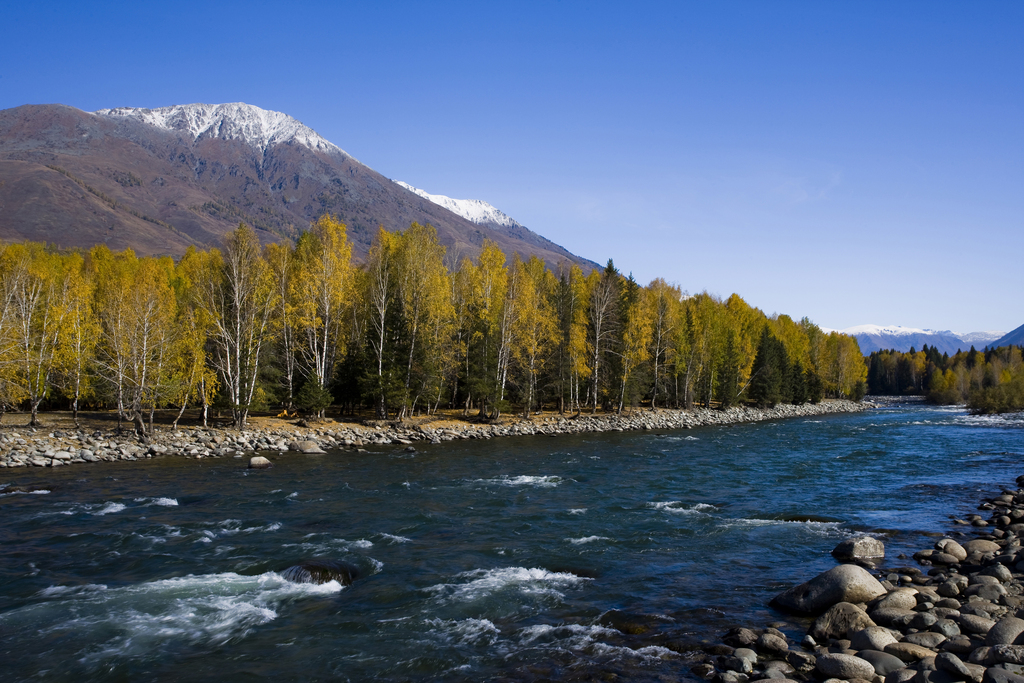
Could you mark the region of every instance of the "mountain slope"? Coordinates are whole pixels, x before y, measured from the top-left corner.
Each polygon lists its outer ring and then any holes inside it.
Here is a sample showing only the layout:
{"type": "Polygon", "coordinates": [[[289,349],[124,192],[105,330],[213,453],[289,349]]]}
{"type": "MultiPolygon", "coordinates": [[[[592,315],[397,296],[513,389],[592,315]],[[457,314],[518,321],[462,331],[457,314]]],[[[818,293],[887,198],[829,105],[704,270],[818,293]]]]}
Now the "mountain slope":
{"type": "Polygon", "coordinates": [[[959,350],[967,350],[973,346],[983,348],[987,343],[1000,337],[1003,332],[976,332],[962,335],[951,331],[939,331],[898,326],[861,325],[838,331],[856,337],[862,353],[867,355],[874,351],[893,349],[905,352],[912,348],[919,350],[926,344],[937,349],[942,353],[954,354],[959,350]]]}
{"type": "MultiPolygon", "coordinates": [[[[443,195],[432,194],[401,181],[396,181],[398,185],[431,202],[467,219],[476,224],[488,227],[511,238],[520,240],[537,248],[549,250],[562,249],[558,245],[530,230],[492,205],[482,200],[470,199],[456,199],[443,195]]],[[[596,262],[586,261],[588,268],[600,268],[596,262]]]]}
{"type": "Polygon", "coordinates": [[[987,345],[988,347],[995,348],[1002,346],[1013,345],[1017,345],[1024,346],[1024,324],[987,345]]]}
{"type": "Polygon", "coordinates": [[[365,255],[379,224],[390,230],[403,230],[413,222],[434,225],[441,240],[454,254],[476,256],[485,238],[493,239],[506,253],[536,254],[553,268],[563,261],[580,263],[589,271],[590,263],[545,240],[532,241],[486,225],[478,225],[407,190],[364,165],[290,116],[240,103],[221,105],[183,105],[156,109],[118,108],[89,113],[63,105],[29,105],[0,111],[0,240],[44,240],[66,247],[86,247],[103,242],[116,250],[130,247],[143,254],[181,254],[189,245],[214,246],[241,221],[255,227],[264,241],[290,240],[324,212],[334,213],[347,223],[357,259],[365,255]]]}

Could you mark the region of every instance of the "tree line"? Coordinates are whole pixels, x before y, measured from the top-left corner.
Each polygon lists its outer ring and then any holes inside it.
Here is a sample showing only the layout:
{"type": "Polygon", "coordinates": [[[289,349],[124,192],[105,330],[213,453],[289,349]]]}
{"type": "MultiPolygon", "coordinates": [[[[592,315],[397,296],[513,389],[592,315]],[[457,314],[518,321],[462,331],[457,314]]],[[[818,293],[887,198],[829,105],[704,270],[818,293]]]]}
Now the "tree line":
{"type": "Polygon", "coordinates": [[[36,242],[0,245],[0,410],[25,409],[35,424],[40,407],[66,401],[76,418],[80,407],[113,407],[144,436],[157,408],[199,407],[205,424],[210,407],[230,411],[234,425],[244,426],[251,410],[298,407],[321,416],[331,404],[349,412],[369,408],[382,420],[454,407],[492,419],[511,409],[526,415],[547,406],[563,412],[722,405],[751,401],[760,405],[863,395],[865,368],[856,340],[783,315],[767,316],[735,294],[724,300],[705,292],[691,296],[659,278],[644,287],[609,264],[586,274],[576,265],[563,264],[553,271],[537,258],[508,257],[486,239],[479,257],[458,259],[441,244],[433,227],[414,224],[400,233],[380,229],[363,264],[354,263],[344,223],[325,214],[292,244],[261,245],[253,230],[243,224],[226,236],[221,249],[191,249],[179,260],[111,251],[103,244],[86,251],[61,251],[36,242]]]}
{"type": "Polygon", "coordinates": [[[936,348],[925,345],[919,352],[912,348],[907,352],[884,350],[872,352],[866,360],[868,368],[868,392],[879,395],[924,395],[932,403],[943,405],[966,404],[971,411],[977,413],[996,413],[1024,410],[1024,363],[1022,359],[1022,347],[1006,346],[979,352],[972,346],[967,352],[959,351],[954,355],[940,354],[936,348]]]}

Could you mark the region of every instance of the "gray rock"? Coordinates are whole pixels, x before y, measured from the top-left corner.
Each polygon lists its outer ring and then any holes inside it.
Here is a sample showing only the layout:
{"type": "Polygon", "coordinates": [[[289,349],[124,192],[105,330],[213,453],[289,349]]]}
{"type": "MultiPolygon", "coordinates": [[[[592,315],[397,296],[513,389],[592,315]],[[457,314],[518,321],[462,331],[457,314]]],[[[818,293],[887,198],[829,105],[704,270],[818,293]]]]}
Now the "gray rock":
{"type": "Polygon", "coordinates": [[[1000,620],[987,632],[985,641],[988,646],[1003,645],[1024,644],[1024,620],[1018,618],[1013,616],[1008,616],[1000,620]]]}
{"type": "Polygon", "coordinates": [[[959,626],[953,620],[946,618],[948,619],[940,619],[930,627],[930,631],[941,634],[947,638],[949,638],[960,634],[959,626]]]}
{"type": "Polygon", "coordinates": [[[794,650],[790,650],[786,656],[786,660],[795,670],[803,673],[807,673],[813,670],[816,665],[816,658],[814,655],[794,650]]]}
{"type": "Polygon", "coordinates": [[[972,614],[961,614],[958,620],[962,632],[969,634],[987,634],[990,629],[995,626],[996,621],[972,614]]]}
{"type": "Polygon", "coordinates": [[[1012,673],[1008,670],[997,667],[990,667],[984,672],[983,683],[1024,683],[1024,676],[1012,673]]]}
{"type": "Polygon", "coordinates": [[[295,451],[306,454],[323,454],[325,452],[316,441],[308,440],[297,440],[289,443],[289,450],[295,451]]]}
{"type": "Polygon", "coordinates": [[[937,589],[938,594],[947,598],[954,598],[960,596],[960,585],[953,581],[946,581],[939,585],[937,589]]]}
{"type": "Polygon", "coordinates": [[[856,678],[870,680],[875,676],[875,670],[870,662],[855,656],[836,653],[826,653],[818,656],[816,662],[817,670],[828,678],[836,678],[847,680],[856,678]]]}
{"type": "Polygon", "coordinates": [[[952,675],[958,680],[966,681],[972,679],[972,673],[959,658],[955,654],[947,652],[942,652],[935,656],[935,665],[937,670],[944,671],[952,675]]]}
{"type": "Polygon", "coordinates": [[[816,641],[824,642],[830,639],[840,639],[875,624],[865,612],[855,605],[848,602],[841,602],[832,606],[823,614],[816,619],[809,632],[816,641]]]}
{"type": "Polygon", "coordinates": [[[900,642],[886,646],[884,651],[899,658],[905,662],[914,662],[926,658],[935,656],[936,653],[931,649],[905,642],[900,642]]]}
{"type": "Polygon", "coordinates": [[[892,609],[877,609],[869,613],[871,617],[877,624],[903,631],[909,624],[919,613],[913,610],[890,608],[892,609]]]}
{"type": "Polygon", "coordinates": [[[966,635],[962,634],[950,637],[940,645],[942,650],[952,652],[959,655],[968,655],[976,648],[976,644],[966,635]]]}
{"type": "Polygon", "coordinates": [[[958,542],[950,538],[943,538],[935,544],[935,550],[951,555],[959,562],[966,560],[968,552],[958,542]]]}
{"type": "Polygon", "coordinates": [[[1024,665],[1024,645],[999,644],[992,646],[992,656],[998,662],[1024,665]]]}
{"type": "Polygon", "coordinates": [[[886,676],[892,672],[905,667],[907,663],[895,656],[881,651],[873,650],[861,650],[856,656],[867,661],[873,666],[875,673],[881,676],[886,676]]]}
{"type": "Polygon", "coordinates": [[[757,650],[770,655],[783,656],[790,649],[784,637],[781,637],[776,634],[766,632],[759,637],[755,645],[757,650]]]}
{"type": "Polygon", "coordinates": [[[757,659],[757,653],[753,650],[749,648],[735,648],[733,655],[744,660],[748,661],[752,664],[756,663],[757,659]]]}
{"type": "Polygon", "coordinates": [[[753,671],[753,664],[749,660],[733,655],[724,658],[722,661],[722,665],[727,671],[745,674],[751,674],[753,671]]]}
{"type": "Polygon", "coordinates": [[[981,576],[989,576],[995,578],[1002,583],[1009,583],[1013,578],[1011,571],[1003,564],[996,564],[987,568],[980,573],[981,576]]]}
{"type": "Polygon", "coordinates": [[[940,633],[923,631],[922,632],[912,633],[907,635],[902,642],[908,642],[912,644],[933,649],[937,648],[948,638],[940,633]]]}
{"type": "Polygon", "coordinates": [[[912,588],[897,588],[886,595],[876,600],[871,607],[872,611],[876,609],[895,609],[912,610],[918,605],[917,590],[912,588]]]}
{"type": "Polygon", "coordinates": [[[759,637],[758,633],[750,629],[744,628],[733,628],[723,636],[723,643],[734,648],[745,648],[754,645],[759,637]]]}
{"type": "Polygon", "coordinates": [[[974,539],[962,545],[968,554],[976,552],[983,554],[999,552],[1001,548],[999,545],[992,541],[981,539],[974,539]]]}
{"type": "Polygon", "coordinates": [[[878,560],[884,557],[884,544],[879,539],[869,536],[863,535],[851,539],[847,539],[838,544],[832,551],[832,555],[841,562],[851,562],[859,560],[866,561],[878,560]]]}
{"type": "Polygon", "coordinates": [[[777,596],[770,602],[773,606],[792,612],[804,614],[820,614],[833,605],[840,602],[856,603],[869,601],[884,594],[885,590],[871,574],[859,566],[846,564],[829,570],[806,582],[788,590],[777,596]]]}
{"type": "Polygon", "coordinates": [[[909,668],[905,668],[901,669],[898,669],[885,676],[884,681],[887,683],[908,683],[915,678],[918,672],[916,670],[909,668]]]}
{"type": "Polygon", "coordinates": [[[249,469],[266,469],[273,466],[272,462],[263,456],[254,456],[250,458],[249,465],[249,469]]]}
{"type": "Polygon", "coordinates": [[[870,626],[857,632],[850,634],[851,648],[858,650],[870,650],[883,651],[887,645],[898,642],[890,630],[881,626],[870,626]]]}

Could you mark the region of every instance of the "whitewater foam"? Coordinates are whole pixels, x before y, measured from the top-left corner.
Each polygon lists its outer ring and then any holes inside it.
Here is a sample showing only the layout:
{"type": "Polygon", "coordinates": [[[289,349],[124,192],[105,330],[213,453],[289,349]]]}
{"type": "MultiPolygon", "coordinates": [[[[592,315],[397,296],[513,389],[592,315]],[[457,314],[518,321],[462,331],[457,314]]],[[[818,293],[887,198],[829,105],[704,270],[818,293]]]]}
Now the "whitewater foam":
{"type": "Polygon", "coordinates": [[[598,541],[607,540],[611,540],[607,537],[600,536],[594,535],[578,538],[570,538],[564,539],[567,541],[575,545],[579,545],[591,543],[598,541]]]}
{"type": "Polygon", "coordinates": [[[560,599],[564,597],[562,590],[577,586],[592,579],[583,578],[567,572],[552,572],[539,568],[505,567],[487,570],[479,569],[459,574],[454,578],[467,580],[462,583],[449,583],[432,586],[425,590],[454,601],[469,602],[488,597],[498,592],[513,591],[525,595],[554,597],[560,599]]]}
{"type": "Polygon", "coordinates": [[[0,614],[0,629],[10,633],[17,631],[33,638],[61,635],[63,649],[76,653],[87,667],[97,666],[112,658],[148,656],[155,652],[172,652],[182,644],[203,649],[212,649],[243,638],[254,629],[277,618],[281,609],[295,600],[339,593],[343,588],[336,580],[321,585],[289,583],[273,571],[255,576],[244,576],[234,573],[187,576],[113,588],[99,584],[76,586],[52,586],[40,592],[45,601],[0,614]]]}
{"type": "Polygon", "coordinates": [[[474,480],[475,483],[480,483],[498,485],[511,487],[522,486],[533,486],[545,488],[556,487],[562,483],[562,478],[554,475],[547,475],[537,476],[523,475],[512,477],[505,475],[495,478],[474,480]]]}

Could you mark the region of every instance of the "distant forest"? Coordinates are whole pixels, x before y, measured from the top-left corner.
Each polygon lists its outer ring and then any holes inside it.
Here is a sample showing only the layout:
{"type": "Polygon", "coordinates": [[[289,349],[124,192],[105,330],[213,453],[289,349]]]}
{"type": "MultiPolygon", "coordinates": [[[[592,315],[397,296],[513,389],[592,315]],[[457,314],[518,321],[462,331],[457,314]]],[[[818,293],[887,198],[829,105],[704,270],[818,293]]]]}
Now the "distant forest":
{"type": "Polygon", "coordinates": [[[1022,359],[1022,347],[1006,346],[979,352],[972,346],[970,350],[950,356],[925,345],[920,352],[912,348],[908,352],[890,351],[875,351],[867,358],[868,374],[868,393],[875,395],[922,395],[935,404],[966,404],[971,411],[977,413],[996,413],[1024,410],[1024,363],[1022,359]]]}
{"type": "Polygon", "coordinates": [[[244,426],[250,410],[301,408],[319,416],[332,404],[347,412],[370,410],[381,420],[453,407],[491,420],[510,410],[526,415],[543,408],[573,413],[646,407],[730,406],[743,401],[769,406],[779,402],[817,401],[823,396],[861,398],[868,372],[855,339],[785,315],[768,316],[735,294],[724,301],[705,292],[691,296],[659,278],[644,287],[609,264],[586,275],[575,265],[551,271],[537,258],[508,257],[488,241],[476,261],[446,252],[432,227],[413,224],[400,234],[379,230],[364,264],[354,264],[344,223],[325,214],[293,244],[260,244],[253,230],[242,224],[227,236],[222,249],[190,250],[179,260],[112,252],[102,245],[83,251],[60,251],[35,242],[0,246],[0,406],[31,412],[33,424],[41,407],[113,408],[144,433],[157,408],[201,407],[204,421],[210,406],[230,411],[236,426],[244,426]]]}

